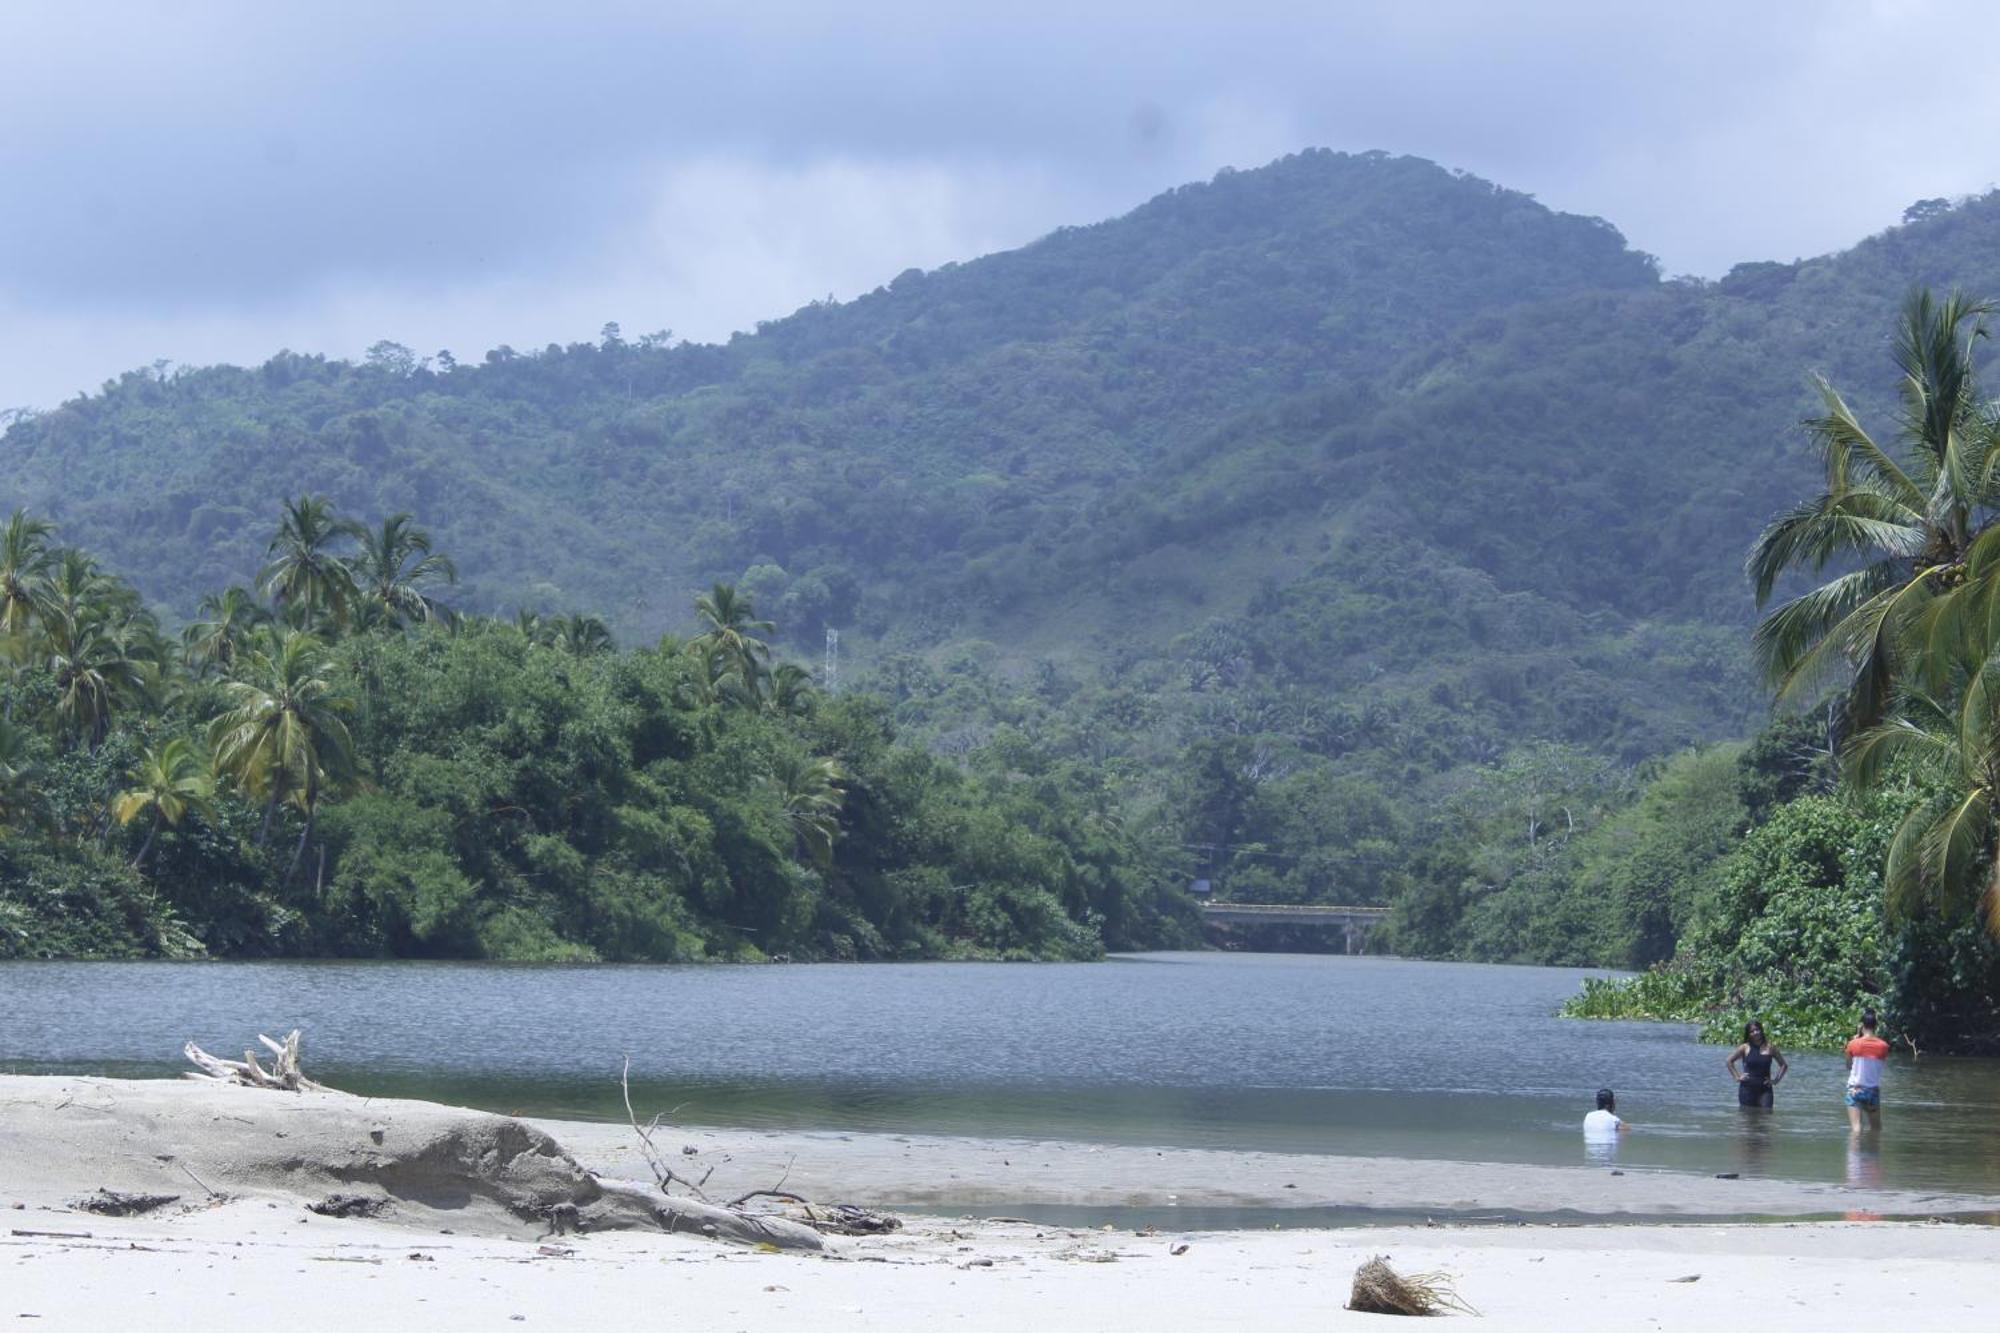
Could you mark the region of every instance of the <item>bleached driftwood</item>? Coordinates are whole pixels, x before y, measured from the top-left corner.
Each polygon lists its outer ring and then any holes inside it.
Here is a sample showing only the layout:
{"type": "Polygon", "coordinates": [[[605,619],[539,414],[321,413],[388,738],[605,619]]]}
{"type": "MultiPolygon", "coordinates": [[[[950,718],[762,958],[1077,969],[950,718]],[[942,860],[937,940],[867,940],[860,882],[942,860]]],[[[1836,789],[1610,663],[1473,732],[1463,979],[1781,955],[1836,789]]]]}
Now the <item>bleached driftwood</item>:
{"type": "Polygon", "coordinates": [[[186,1056],[199,1070],[183,1071],[186,1078],[286,1091],[324,1090],[322,1085],[306,1077],[300,1068],[300,1031],[294,1028],[281,1044],[260,1033],[258,1039],[274,1058],[269,1071],[259,1064],[255,1052],[246,1050],[243,1061],[232,1061],[209,1054],[190,1039],[183,1048],[186,1056]]]}

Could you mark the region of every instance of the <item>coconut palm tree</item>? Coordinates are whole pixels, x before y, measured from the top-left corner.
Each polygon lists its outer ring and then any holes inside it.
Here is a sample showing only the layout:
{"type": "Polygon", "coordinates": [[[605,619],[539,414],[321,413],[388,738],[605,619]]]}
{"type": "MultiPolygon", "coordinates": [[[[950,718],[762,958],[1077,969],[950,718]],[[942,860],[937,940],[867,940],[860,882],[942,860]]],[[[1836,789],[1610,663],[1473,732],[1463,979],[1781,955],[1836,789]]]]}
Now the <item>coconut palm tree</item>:
{"type": "Polygon", "coordinates": [[[46,624],[59,620],[109,623],[138,613],[140,609],[136,593],[112,576],[105,573],[93,558],[81,550],[68,548],[52,553],[48,577],[44,585],[38,618],[46,624]]]}
{"type": "Polygon", "coordinates": [[[591,615],[573,613],[567,616],[541,620],[541,627],[548,643],[575,657],[590,657],[614,651],[616,645],[609,629],[601,619],[591,615]]]}
{"type": "Polygon", "coordinates": [[[24,635],[37,614],[42,597],[44,579],[53,560],[47,541],[54,531],[50,523],[30,516],[24,508],[16,508],[0,534],[0,632],[10,637],[24,635]]]}
{"type": "Polygon", "coordinates": [[[722,662],[736,673],[746,691],[754,695],[771,650],[767,642],[755,636],[770,633],[776,628],[771,622],[756,618],[751,598],[728,584],[716,583],[709,593],[698,597],[695,604],[698,616],[705,628],[702,633],[689,641],[687,647],[690,652],[722,662]]]}
{"type": "Polygon", "coordinates": [[[762,700],[763,707],[768,711],[783,716],[800,716],[808,711],[817,692],[811,673],[797,664],[788,662],[780,664],[771,671],[762,700]]]}
{"type": "Polygon", "coordinates": [[[207,594],[201,600],[198,610],[203,618],[187,625],[182,632],[186,663],[198,673],[213,671],[226,675],[234,668],[250,641],[256,627],[269,621],[270,614],[247,588],[233,585],[220,594],[207,594]]]}
{"type": "Polygon", "coordinates": [[[135,646],[134,634],[125,627],[108,623],[85,608],[80,613],[51,615],[42,623],[39,659],[47,669],[56,689],[55,713],[72,745],[80,740],[92,751],[103,742],[116,710],[145,698],[153,667],[143,647],[135,646]]]}
{"type": "Polygon", "coordinates": [[[361,533],[355,525],[338,519],[331,503],[323,497],[306,496],[286,501],[280,526],[267,548],[267,563],[258,575],[258,586],[285,609],[297,611],[300,627],[310,633],[329,620],[337,627],[343,625],[357,592],[352,571],[334,548],[344,540],[359,540],[361,533]]]}
{"type": "Polygon", "coordinates": [[[798,754],[782,753],[774,757],[763,781],[778,799],[785,822],[793,835],[796,853],[823,868],[830,864],[833,846],[840,832],[839,817],[845,796],[840,785],[845,776],[836,761],[829,758],[807,758],[798,754]]]}
{"type": "Polygon", "coordinates": [[[1787,571],[1856,566],[1776,609],[1757,626],[1752,650],[1781,699],[1801,699],[1836,681],[1847,687],[1850,718],[1858,729],[1880,721],[1889,705],[1907,637],[1933,600],[1964,583],[1966,557],[2000,501],[2000,425],[1979,395],[1972,359],[1973,344],[1985,337],[1987,305],[1954,293],[1940,302],[1920,289],[1904,305],[1895,344],[1902,402],[1894,444],[1877,443],[1838,392],[1821,377],[1815,380],[1826,410],[1806,424],[1823,460],[1825,491],[1775,518],[1756,539],[1746,563],[1761,608],[1787,571]]]}
{"type": "Polygon", "coordinates": [[[337,693],[320,640],[301,631],[270,631],[244,662],[239,675],[223,685],[230,707],[211,723],[210,736],[217,770],[230,776],[249,794],[267,803],[257,843],[267,842],[273,814],[281,802],[293,803],[305,816],[305,826],[290,868],[295,871],[313,833],[320,800],[354,779],[353,741],[343,717],[349,702],[337,693]]]}
{"type": "Polygon", "coordinates": [[[1989,930],[2000,935],[2000,863],[1995,862],[1996,812],[2000,812],[2000,661],[1989,660],[1967,678],[1955,700],[1910,688],[1900,693],[1897,714],[1857,734],[1843,754],[1845,776],[1861,787],[1873,787],[1893,775],[1908,779],[1922,795],[1905,815],[1891,842],[1883,874],[1888,900],[1893,910],[1906,911],[1923,902],[1947,908],[1965,906],[1976,897],[1989,930]]]}
{"type": "Polygon", "coordinates": [[[431,538],[425,530],[413,526],[411,514],[399,513],[384,519],[378,532],[356,527],[355,532],[361,549],[347,561],[361,601],[386,614],[390,623],[438,620],[446,613],[424,586],[434,581],[456,583],[456,568],[447,556],[434,552],[431,538]]]}
{"type": "Polygon", "coordinates": [[[148,750],[127,772],[133,785],[116,795],[110,812],[121,827],[150,809],[153,816],[149,831],[132,864],[134,870],[142,868],[163,825],[177,827],[189,811],[206,812],[214,793],[214,776],[207,758],[186,738],[176,737],[148,750]]]}

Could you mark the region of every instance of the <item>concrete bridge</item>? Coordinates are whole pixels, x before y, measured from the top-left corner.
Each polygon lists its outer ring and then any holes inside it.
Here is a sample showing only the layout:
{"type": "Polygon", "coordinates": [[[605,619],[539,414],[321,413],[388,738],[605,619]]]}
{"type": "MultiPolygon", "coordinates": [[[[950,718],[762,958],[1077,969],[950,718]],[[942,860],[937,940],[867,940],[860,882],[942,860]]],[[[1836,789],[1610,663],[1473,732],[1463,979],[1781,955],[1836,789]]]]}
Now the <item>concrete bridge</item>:
{"type": "Polygon", "coordinates": [[[1200,906],[1205,925],[1218,930],[1273,925],[1300,926],[1343,930],[1346,953],[1357,953],[1365,941],[1368,930],[1390,914],[1387,907],[1308,904],[1280,904],[1229,902],[1208,902],[1200,906]]]}

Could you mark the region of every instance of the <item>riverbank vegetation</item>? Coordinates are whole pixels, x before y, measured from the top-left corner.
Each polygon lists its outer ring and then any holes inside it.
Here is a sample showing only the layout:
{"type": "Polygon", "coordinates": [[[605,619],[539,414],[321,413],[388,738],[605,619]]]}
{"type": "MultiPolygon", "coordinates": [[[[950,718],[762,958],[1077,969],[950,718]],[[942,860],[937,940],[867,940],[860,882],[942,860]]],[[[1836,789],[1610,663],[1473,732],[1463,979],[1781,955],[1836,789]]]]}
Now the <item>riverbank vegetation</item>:
{"type": "Polygon", "coordinates": [[[362,528],[310,496],[287,503],[257,586],[222,590],[174,638],[126,584],[23,510],[0,533],[0,957],[224,954],[671,960],[711,957],[1093,957],[1105,949],[1191,942],[1190,909],[1149,841],[1124,826],[1096,774],[1020,753],[1036,771],[954,762],[902,742],[880,700],[823,694],[800,666],[777,660],[749,598],[724,584],[698,600],[701,633],[622,651],[592,616],[458,616],[445,605],[455,568],[406,514],[362,528]]]}
{"type": "Polygon", "coordinates": [[[1818,383],[1824,411],[1807,424],[1823,465],[1825,489],[1774,518],[1751,548],[1748,565],[1760,602],[1792,574],[1833,575],[1778,605],[1756,628],[1755,653],[1779,700],[1832,698],[1821,721],[1781,723],[1768,738],[1797,748],[1794,761],[1777,766],[1775,795],[1799,779],[1821,788],[1754,812],[1745,804],[1728,854],[1688,863],[1682,882],[1695,890],[1674,955],[1631,982],[1595,982],[1568,1010],[1583,1017],[1665,1017],[1700,1020],[1709,1036],[1726,1040],[1747,1016],[1759,1016],[1795,1044],[1837,1044],[1864,1003],[1883,1010],[1890,1033],[1916,1044],[1962,1049],[2000,1043],[2000,865],[1994,856],[2000,780],[2000,462],[2000,408],[1979,395],[1975,357],[1989,307],[1955,294],[1942,300],[1920,289],[1905,304],[1895,345],[1903,392],[1895,439],[1877,440],[1831,384],[1818,383]]]}

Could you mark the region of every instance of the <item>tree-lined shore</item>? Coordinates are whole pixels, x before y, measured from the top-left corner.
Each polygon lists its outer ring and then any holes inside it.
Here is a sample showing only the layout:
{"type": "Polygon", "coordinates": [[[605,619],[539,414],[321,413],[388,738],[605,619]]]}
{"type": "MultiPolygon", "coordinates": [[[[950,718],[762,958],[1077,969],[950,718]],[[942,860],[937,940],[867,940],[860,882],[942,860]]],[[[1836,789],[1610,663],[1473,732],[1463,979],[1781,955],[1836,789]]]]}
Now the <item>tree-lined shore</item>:
{"type": "Polygon", "coordinates": [[[1804,792],[1765,811],[1684,884],[1683,926],[1674,955],[1630,983],[1594,985],[1570,1009],[1581,1016],[1698,1019],[1711,1037],[1727,1040],[1745,1019],[1760,1016],[1795,1043],[1838,1044],[1863,1004],[1883,1010],[1889,1032],[1913,1047],[1988,1051],[2000,1046],[2000,857],[2000,450],[2000,405],[1982,396],[1977,356],[1993,306],[1955,292],[1942,298],[1920,288],[1907,297],[1892,342],[1901,395],[1891,431],[1872,430],[1832,383],[1816,381],[1823,410],[1805,423],[1822,468],[1823,488],[1775,516],[1752,544],[1746,565],[1760,604],[1781,587],[1811,581],[1759,622],[1752,647],[1780,705],[1816,705],[1814,717],[1781,724],[1772,737],[1792,753],[1774,755],[1778,792],[1804,792]]]}
{"type": "Polygon", "coordinates": [[[221,590],[173,637],[127,584],[31,514],[17,510],[0,536],[0,660],[6,667],[0,759],[0,956],[402,956],[562,960],[793,957],[1074,957],[1193,938],[1189,907],[1150,842],[1124,827],[1096,776],[1072,765],[1033,774],[956,764],[901,742],[880,701],[861,695],[825,696],[800,666],[775,659],[750,599],[722,584],[697,601],[702,633],[621,651],[602,622],[588,615],[464,616],[446,605],[455,568],[408,514],[365,526],[342,518],[321,498],[287,503],[256,586],[221,590]]]}

